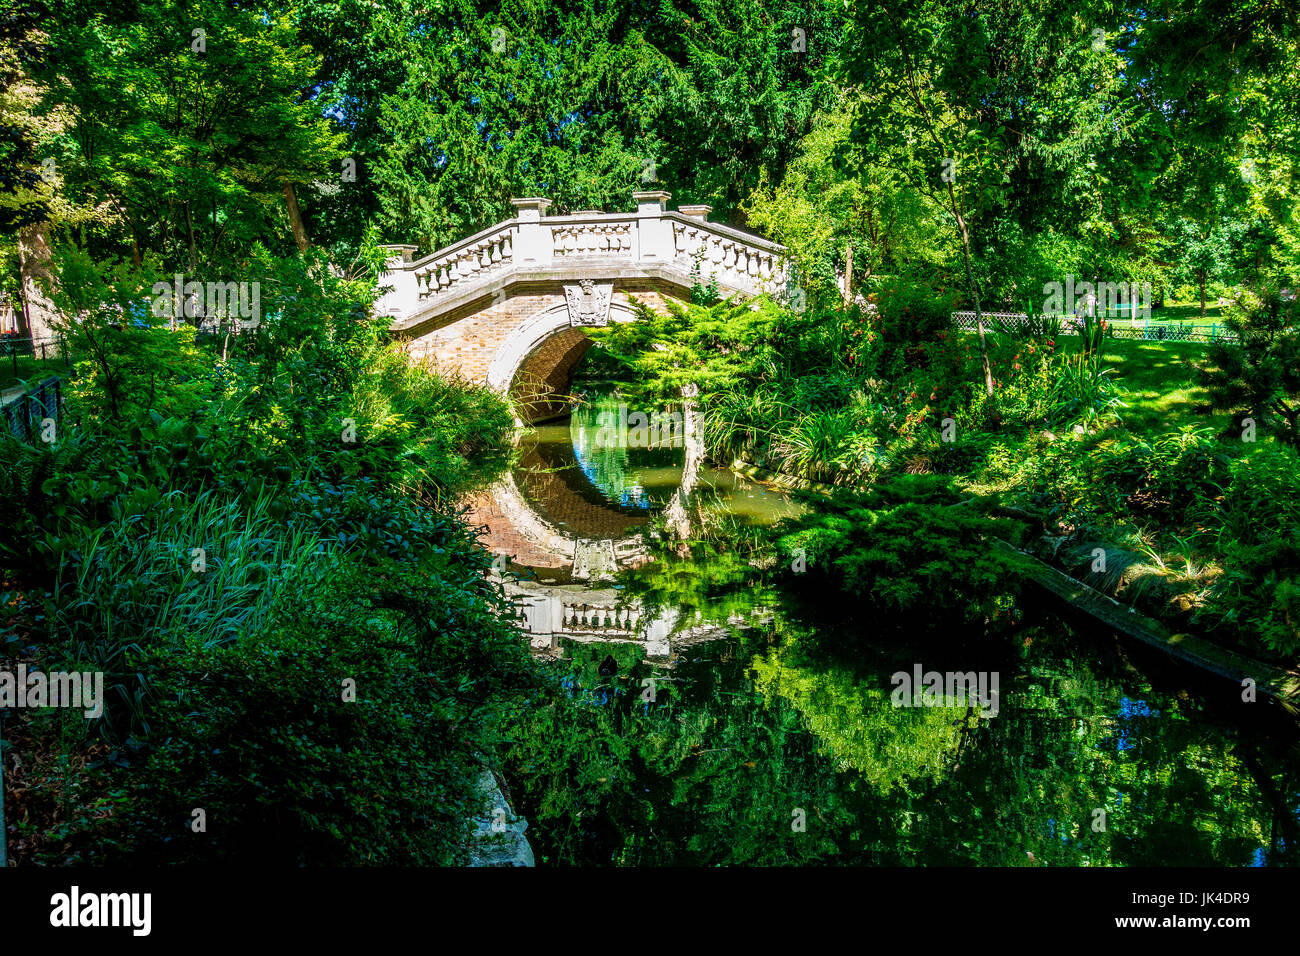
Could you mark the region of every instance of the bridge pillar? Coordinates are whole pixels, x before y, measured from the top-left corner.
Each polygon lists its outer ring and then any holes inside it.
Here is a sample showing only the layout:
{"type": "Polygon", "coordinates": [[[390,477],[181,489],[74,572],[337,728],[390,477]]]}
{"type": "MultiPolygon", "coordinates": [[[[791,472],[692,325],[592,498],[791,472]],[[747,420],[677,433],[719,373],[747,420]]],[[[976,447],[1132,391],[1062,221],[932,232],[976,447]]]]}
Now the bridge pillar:
{"type": "Polygon", "coordinates": [[[543,229],[541,220],[545,217],[547,208],[552,204],[550,200],[538,197],[512,199],[511,203],[515,206],[518,229],[514,250],[514,256],[519,263],[532,265],[549,263],[552,257],[552,247],[549,236],[543,229]]]}
{"type": "Polygon", "coordinates": [[[412,261],[417,246],[406,244],[388,244],[379,246],[386,254],[384,265],[385,271],[381,279],[381,285],[391,285],[392,291],[384,298],[389,304],[387,308],[381,308],[381,313],[386,312],[391,315],[401,315],[401,309],[394,303],[418,299],[417,279],[414,272],[406,268],[412,261]]]}
{"type": "Polygon", "coordinates": [[[670,223],[663,218],[667,203],[671,196],[667,191],[633,192],[633,198],[637,203],[637,212],[639,245],[638,254],[641,260],[668,262],[673,259],[676,252],[670,223]]]}

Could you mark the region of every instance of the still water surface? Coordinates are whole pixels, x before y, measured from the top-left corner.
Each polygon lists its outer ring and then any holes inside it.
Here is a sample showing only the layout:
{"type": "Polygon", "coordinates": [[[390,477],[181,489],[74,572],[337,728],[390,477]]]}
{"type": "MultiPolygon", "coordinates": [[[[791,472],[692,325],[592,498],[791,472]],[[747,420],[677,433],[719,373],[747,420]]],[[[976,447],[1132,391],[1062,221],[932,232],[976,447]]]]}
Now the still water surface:
{"type": "MultiPolygon", "coordinates": [[[[554,698],[530,712],[507,758],[506,772],[540,864],[698,865],[798,863],[864,865],[1288,865],[1300,860],[1300,784],[1294,723],[1264,704],[1242,708],[1237,689],[1036,605],[1017,609],[1019,626],[1010,642],[971,634],[918,646],[909,634],[882,634],[848,600],[810,605],[771,586],[772,571],[741,545],[749,531],[801,511],[784,492],[705,466],[687,502],[695,531],[688,547],[661,548],[653,562],[620,571],[612,586],[654,608],[674,608],[682,625],[733,621],[729,636],[701,643],[675,642],[669,659],[650,661],[639,644],[571,641],[549,666],[557,678],[554,698]],[[978,706],[894,706],[892,675],[916,669],[999,675],[996,714],[978,706]]],[[[524,439],[514,477],[530,506],[550,524],[582,539],[649,532],[681,481],[684,450],[596,437],[618,416],[619,395],[599,392],[570,419],[540,427],[524,439]]],[[[515,568],[526,579],[569,582],[563,570],[515,568]]]]}

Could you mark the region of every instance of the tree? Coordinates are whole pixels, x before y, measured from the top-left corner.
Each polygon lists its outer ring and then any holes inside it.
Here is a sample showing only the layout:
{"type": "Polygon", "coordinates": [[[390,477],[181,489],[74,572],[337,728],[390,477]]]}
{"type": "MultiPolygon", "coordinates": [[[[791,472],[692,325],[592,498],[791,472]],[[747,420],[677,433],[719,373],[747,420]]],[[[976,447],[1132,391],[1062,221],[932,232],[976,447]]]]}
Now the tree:
{"type": "Polygon", "coordinates": [[[1295,298],[1283,299],[1277,289],[1264,289],[1260,293],[1246,292],[1230,308],[1225,320],[1230,330],[1236,334],[1239,343],[1217,342],[1212,345],[1200,377],[1209,392],[1213,408],[1233,412],[1252,441],[1254,429],[1242,419],[1251,418],[1256,426],[1266,429],[1291,446],[1300,448],[1300,305],[1295,298]]]}
{"type": "MultiPolygon", "coordinates": [[[[837,271],[842,269],[848,286],[848,272],[862,284],[883,273],[913,268],[946,269],[943,229],[937,222],[939,211],[908,187],[896,172],[861,162],[851,141],[853,116],[850,97],[844,95],[837,110],[820,115],[779,183],[764,179],[744,207],[751,224],[786,245],[809,295],[815,299],[834,291],[837,271]]],[[[845,288],[845,297],[852,300],[852,288],[845,288]]]]}
{"type": "Polygon", "coordinates": [[[822,0],[787,7],[760,0],[728,4],[664,3],[651,7],[627,0],[614,3],[538,4],[517,0],[491,5],[464,1],[437,17],[403,21],[410,61],[404,81],[378,104],[380,150],[371,163],[381,226],[388,236],[436,247],[507,217],[511,196],[543,195],[555,201],[553,213],[592,208],[624,209],[633,190],[663,186],[680,202],[712,204],[715,218],[744,226],[743,201],[763,178],[778,182],[818,109],[829,105],[832,93],[817,72],[838,46],[842,14],[822,0]]]}
{"type": "Polygon", "coordinates": [[[1229,279],[1235,275],[1235,264],[1250,224],[1224,217],[1218,221],[1196,222],[1183,217],[1178,220],[1172,234],[1180,251],[1177,275],[1188,276],[1194,279],[1199,289],[1200,315],[1206,314],[1206,281],[1229,279]]]}
{"type": "Polygon", "coordinates": [[[300,42],[289,10],[229,5],[215,1],[141,0],[135,10],[99,9],[76,0],[57,0],[53,41],[61,54],[42,73],[51,90],[42,109],[65,109],[73,118],[63,143],[67,156],[66,191],[79,201],[106,204],[120,217],[117,228],[74,231],[73,239],[100,254],[116,255],[129,248],[136,263],[151,255],[170,268],[182,267],[192,272],[231,265],[259,239],[279,248],[305,244],[306,228],[295,212],[294,187],[314,180],[339,167],[342,138],[311,94],[320,59],[300,42]]]}
{"type": "MultiPolygon", "coordinates": [[[[1113,133],[1115,118],[1104,115],[1115,69],[1112,54],[1087,42],[1089,35],[1075,9],[1055,0],[993,6],[962,0],[898,0],[858,8],[846,46],[841,80],[862,90],[865,107],[857,116],[856,135],[871,163],[896,171],[946,213],[960,248],[967,290],[975,309],[985,390],[991,397],[995,388],[988,358],[981,298],[979,227],[995,213],[1019,201],[1014,185],[1055,171],[1067,173],[1113,133]]],[[[1042,188],[1023,191],[1031,199],[1041,198],[1042,188]]]]}

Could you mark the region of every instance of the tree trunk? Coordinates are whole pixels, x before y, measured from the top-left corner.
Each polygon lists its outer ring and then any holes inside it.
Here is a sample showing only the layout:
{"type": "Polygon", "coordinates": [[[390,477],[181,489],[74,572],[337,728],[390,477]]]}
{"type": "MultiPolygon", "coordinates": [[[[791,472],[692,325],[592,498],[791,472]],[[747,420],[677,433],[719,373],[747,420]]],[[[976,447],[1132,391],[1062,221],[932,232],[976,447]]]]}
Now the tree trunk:
{"type": "Polygon", "coordinates": [[[1206,313],[1206,294],[1205,290],[1206,282],[1206,272],[1203,270],[1198,273],[1200,294],[1200,313],[1203,318],[1206,313]]]}
{"type": "Polygon", "coordinates": [[[949,184],[950,197],[953,201],[953,210],[962,239],[964,264],[969,288],[975,305],[979,351],[987,396],[994,396],[994,384],[987,349],[985,330],[979,296],[976,288],[971,265],[969,235],[965,220],[957,210],[955,200],[952,196],[952,188],[949,184]]]}
{"type": "Polygon", "coordinates": [[[59,316],[52,301],[46,296],[37,280],[50,280],[50,263],[52,254],[48,239],[49,222],[40,222],[23,227],[20,231],[18,241],[19,265],[22,297],[21,316],[27,335],[34,340],[46,340],[54,337],[59,316]]]}
{"type": "Polygon", "coordinates": [[[189,251],[189,270],[192,276],[197,272],[197,251],[190,203],[187,201],[184,205],[184,213],[186,226],[189,251]]]}
{"type": "Polygon", "coordinates": [[[843,299],[845,306],[852,304],[853,253],[853,245],[851,241],[847,244],[843,299]]]}
{"type": "Polygon", "coordinates": [[[297,201],[295,191],[292,183],[285,181],[282,185],[294,237],[301,253],[306,253],[308,246],[308,238],[297,201]]]}

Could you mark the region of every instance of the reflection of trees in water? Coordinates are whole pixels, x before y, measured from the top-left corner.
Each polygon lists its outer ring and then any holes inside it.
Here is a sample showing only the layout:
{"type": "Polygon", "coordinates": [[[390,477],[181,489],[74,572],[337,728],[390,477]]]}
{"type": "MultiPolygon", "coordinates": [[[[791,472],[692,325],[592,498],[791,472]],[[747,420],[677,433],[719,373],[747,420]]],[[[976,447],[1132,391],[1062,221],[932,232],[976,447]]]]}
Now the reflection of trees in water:
{"type": "Polygon", "coordinates": [[[648,510],[665,504],[675,489],[675,482],[662,482],[648,487],[645,483],[645,473],[650,470],[681,469],[685,457],[681,442],[681,417],[670,409],[629,410],[627,404],[616,394],[598,395],[574,410],[570,425],[573,452],[583,473],[609,499],[623,506],[648,510]]]}
{"type": "Polygon", "coordinates": [[[1097,650],[1051,618],[1025,627],[1014,642],[988,642],[968,648],[902,647],[893,638],[879,646],[827,625],[796,622],[769,587],[759,544],[725,539],[689,542],[689,555],[664,550],[628,590],[718,621],[761,601],[775,613],[770,626],[697,648],[668,673],[639,660],[624,646],[617,677],[601,678],[594,667],[608,652],[602,644],[575,649],[575,660],[553,665],[566,671],[567,687],[547,707],[531,710],[510,761],[539,847],[556,861],[638,864],[841,863],[995,865],[1237,865],[1296,862],[1295,815],[1300,792],[1293,752],[1242,744],[1194,702],[1100,661],[1097,650]],[[906,661],[1000,670],[1002,694],[998,716],[982,720],[965,707],[894,708],[889,675],[906,661]],[[646,679],[656,677],[656,703],[643,700],[646,679]],[[795,809],[806,815],[806,832],[790,829],[795,809]]]}
{"type": "Polygon", "coordinates": [[[707,623],[723,624],[738,618],[745,618],[775,599],[768,572],[772,552],[759,529],[744,525],[728,513],[725,500],[709,489],[697,489],[688,499],[685,511],[690,523],[691,535],[686,541],[677,540],[659,521],[651,524],[654,534],[647,543],[647,553],[652,559],[621,578],[626,594],[640,601],[653,615],[670,608],[679,610],[681,628],[707,623]]]}

